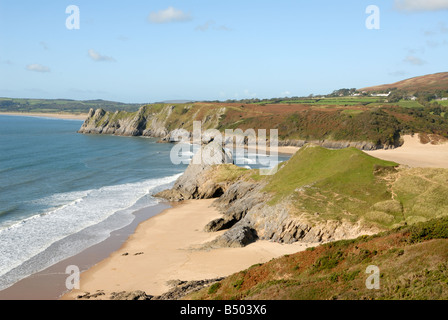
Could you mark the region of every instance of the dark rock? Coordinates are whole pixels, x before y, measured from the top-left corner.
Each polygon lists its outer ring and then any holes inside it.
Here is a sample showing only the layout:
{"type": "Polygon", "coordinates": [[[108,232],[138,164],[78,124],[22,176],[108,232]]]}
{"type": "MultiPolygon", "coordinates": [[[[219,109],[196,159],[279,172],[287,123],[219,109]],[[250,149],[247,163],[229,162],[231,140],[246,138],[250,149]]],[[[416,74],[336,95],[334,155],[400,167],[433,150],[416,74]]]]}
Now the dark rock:
{"type": "Polygon", "coordinates": [[[153,296],[149,295],[148,295],[143,291],[138,290],[136,291],[128,292],[124,291],[116,293],[117,292],[112,292],[110,298],[110,300],[149,300],[153,299],[153,296]]]}
{"type": "Polygon", "coordinates": [[[187,295],[200,290],[211,285],[224,279],[223,277],[219,277],[219,278],[203,280],[193,281],[172,280],[167,283],[173,287],[167,292],[159,296],[153,297],[152,301],[153,300],[178,300],[182,298],[187,295]]]}
{"type": "Polygon", "coordinates": [[[234,248],[239,247],[243,247],[257,240],[258,238],[257,234],[255,230],[247,226],[237,224],[222,235],[204,246],[204,248],[211,247],[211,248],[232,247],[234,248]]]}
{"type": "Polygon", "coordinates": [[[209,144],[201,148],[201,152],[194,155],[190,164],[182,175],[176,181],[172,189],[163,191],[155,195],[157,197],[164,198],[170,201],[179,201],[193,199],[205,199],[217,197],[223,194],[223,185],[214,181],[213,176],[213,165],[233,163],[232,155],[222,147],[222,145],[214,141],[209,144]]]}

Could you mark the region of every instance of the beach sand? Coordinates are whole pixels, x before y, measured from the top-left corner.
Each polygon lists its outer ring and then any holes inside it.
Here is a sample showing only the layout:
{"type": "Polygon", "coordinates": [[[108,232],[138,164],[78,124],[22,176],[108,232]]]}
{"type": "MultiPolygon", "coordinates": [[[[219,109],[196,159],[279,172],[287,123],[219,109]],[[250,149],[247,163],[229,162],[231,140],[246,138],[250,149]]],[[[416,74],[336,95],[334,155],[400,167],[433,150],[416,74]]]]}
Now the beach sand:
{"type": "Polygon", "coordinates": [[[200,245],[210,241],[224,232],[209,233],[203,232],[203,227],[210,221],[220,216],[219,212],[211,205],[214,199],[206,200],[190,200],[166,210],[162,213],[140,224],[136,230],[119,250],[93,267],[81,274],[80,289],[71,291],[63,296],[62,300],[76,299],[77,296],[86,292],[94,293],[98,290],[104,290],[105,295],[98,298],[109,297],[112,292],[141,290],[151,295],[161,295],[170,289],[166,281],[179,279],[184,281],[210,279],[223,276],[227,276],[256,264],[266,262],[273,258],[301,251],[316,244],[301,244],[297,243],[288,245],[265,241],[258,241],[243,248],[223,248],[207,250],[197,250],[200,245]]]}
{"type": "Polygon", "coordinates": [[[448,143],[436,145],[429,144],[421,144],[417,135],[412,136],[408,135],[403,137],[405,143],[400,147],[395,149],[385,150],[366,151],[367,154],[385,160],[397,162],[397,163],[411,167],[421,167],[444,168],[448,168],[448,143]]]}
{"type": "MultiPolygon", "coordinates": [[[[245,269],[257,263],[262,263],[283,255],[298,252],[306,249],[306,245],[298,243],[287,245],[266,241],[258,241],[243,248],[224,248],[205,251],[196,249],[202,244],[212,240],[224,232],[210,233],[203,232],[203,227],[210,221],[221,216],[211,205],[214,199],[209,200],[190,200],[163,211],[157,215],[138,221],[133,228],[121,233],[124,239],[112,249],[106,241],[102,248],[95,247],[87,249],[90,265],[85,268],[81,264],[81,289],[68,292],[59,298],[63,300],[75,299],[79,295],[87,292],[94,293],[98,290],[104,290],[105,295],[97,298],[107,298],[113,292],[142,290],[151,295],[160,295],[169,290],[168,280],[200,280],[226,276],[245,269]]],[[[412,167],[431,167],[448,168],[448,144],[434,145],[421,143],[416,136],[404,136],[404,145],[396,149],[368,151],[366,153],[379,158],[392,161],[412,167]]],[[[38,292],[49,291],[41,285],[51,283],[55,278],[49,274],[49,278],[34,276],[14,286],[2,297],[0,291],[0,299],[4,298],[21,299],[41,297],[38,292]],[[34,294],[25,295],[30,291],[34,294]]],[[[59,263],[59,282],[65,281],[64,268],[69,264],[76,264],[84,259],[75,256],[72,260],[59,263]]],[[[282,149],[281,153],[295,153],[299,148],[287,147],[282,149]]],[[[60,296],[47,292],[46,299],[56,299],[60,296]]]]}
{"type": "Polygon", "coordinates": [[[28,113],[22,112],[0,112],[0,115],[21,116],[39,117],[52,118],[62,119],[75,120],[84,120],[87,118],[87,114],[79,114],[59,113],[28,113]]]}
{"type": "MultiPolygon", "coordinates": [[[[142,290],[151,295],[160,295],[169,290],[167,280],[199,280],[227,276],[258,263],[262,263],[283,255],[298,252],[316,244],[307,245],[298,243],[287,245],[266,241],[258,241],[243,248],[223,248],[206,251],[194,249],[225,232],[205,233],[202,228],[210,221],[220,216],[219,212],[211,206],[214,199],[209,200],[191,200],[165,211],[161,214],[141,223],[136,231],[120,249],[104,260],[81,275],[81,288],[67,293],[61,299],[76,299],[77,296],[86,292],[94,293],[98,290],[104,290],[106,298],[111,292],[142,290]]],[[[433,167],[448,168],[448,144],[434,145],[421,143],[416,136],[405,136],[403,146],[397,149],[368,151],[366,153],[379,158],[392,161],[412,167],[433,167]]],[[[295,153],[299,148],[287,147],[281,149],[282,153],[295,153]]]]}

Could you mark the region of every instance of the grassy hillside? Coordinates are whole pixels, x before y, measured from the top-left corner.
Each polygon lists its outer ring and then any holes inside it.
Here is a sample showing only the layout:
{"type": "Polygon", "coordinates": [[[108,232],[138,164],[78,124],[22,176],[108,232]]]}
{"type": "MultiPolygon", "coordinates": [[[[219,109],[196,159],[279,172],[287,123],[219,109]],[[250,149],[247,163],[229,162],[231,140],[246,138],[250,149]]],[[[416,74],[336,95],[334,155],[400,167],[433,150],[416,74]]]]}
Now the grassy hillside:
{"type": "Polygon", "coordinates": [[[266,177],[267,186],[263,189],[273,195],[269,204],[274,204],[287,199],[294,206],[290,209],[303,219],[311,221],[334,220],[344,220],[354,222],[363,221],[386,229],[448,215],[448,187],[446,183],[448,179],[448,169],[399,168],[396,163],[381,160],[370,156],[361,151],[354,148],[350,148],[339,150],[330,150],[317,146],[308,145],[297,152],[290,160],[285,163],[275,175],[266,177]]]}
{"type": "MultiPolygon", "coordinates": [[[[347,141],[368,142],[378,146],[385,145],[395,146],[399,144],[400,135],[414,133],[436,134],[448,138],[448,112],[443,108],[412,108],[396,106],[371,107],[365,106],[352,106],[346,107],[334,105],[324,106],[317,106],[298,104],[272,104],[266,105],[230,103],[206,103],[171,104],[154,104],[145,106],[141,116],[152,119],[145,122],[148,126],[153,121],[163,122],[169,131],[179,128],[192,130],[194,121],[202,121],[202,129],[208,129],[215,128],[223,132],[227,129],[269,129],[278,129],[279,140],[338,141],[347,141]]],[[[104,120],[113,123],[122,119],[131,119],[136,116],[136,112],[109,112],[104,116],[104,120]]],[[[103,123],[100,119],[99,124],[103,123]]]]}
{"type": "MultiPolygon", "coordinates": [[[[216,128],[222,131],[226,129],[277,129],[281,140],[336,141],[345,141],[368,142],[378,146],[398,146],[400,135],[416,133],[436,134],[448,138],[448,101],[435,101],[435,96],[448,96],[448,73],[440,73],[406,80],[394,84],[361,89],[379,91],[393,87],[395,93],[389,97],[355,96],[349,95],[354,90],[337,90],[343,94],[331,94],[323,97],[291,98],[279,98],[263,100],[254,99],[230,103],[222,102],[157,103],[145,106],[144,116],[150,116],[167,126],[168,131],[182,127],[191,131],[193,121],[203,121],[203,129],[216,128]],[[417,90],[420,94],[417,100],[406,100],[408,95],[406,90],[417,90]]],[[[134,117],[141,105],[99,100],[80,101],[59,99],[52,100],[0,98],[0,112],[52,112],[87,113],[90,108],[101,109],[110,112],[108,120],[113,121],[134,117]]]]}
{"type": "Polygon", "coordinates": [[[226,300],[259,299],[275,300],[302,299],[306,300],[351,299],[448,299],[448,218],[445,217],[416,225],[404,227],[373,236],[330,243],[298,253],[284,256],[266,263],[253,266],[246,270],[233,274],[220,282],[187,297],[186,299],[211,299],[226,300]],[[379,289],[368,289],[365,282],[369,276],[366,272],[369,265],[377,266],[380,272],[379,289]]]}
{"type": "Polygon", "coordinates": [[[217,299],[221,300],[252,299],[448,299],[448,185],[448,169],[404,168],[394,163],[374,158],[356,149],[329,150],[315,145],[308,145],[301,149],[288,161],[280,165],[278,172],[272,176],[257,176],[253,170],[247,170],[229,165],[218,167],[216,171],[221,179],[246,179],[263,180],[266,184],[265,191],[272,195],[267,205],[286,203],[290,213],[305,221],[349,220],[377,226],[386,231],[375,235],[329,243],[294,254],[285,256],[234,274],[208,288],[187,297],[187,299],[217,299]],[[366,270],[372,264],[380,269],[380,289],[371,290],[366,287],[367,274],[366,270]]]}

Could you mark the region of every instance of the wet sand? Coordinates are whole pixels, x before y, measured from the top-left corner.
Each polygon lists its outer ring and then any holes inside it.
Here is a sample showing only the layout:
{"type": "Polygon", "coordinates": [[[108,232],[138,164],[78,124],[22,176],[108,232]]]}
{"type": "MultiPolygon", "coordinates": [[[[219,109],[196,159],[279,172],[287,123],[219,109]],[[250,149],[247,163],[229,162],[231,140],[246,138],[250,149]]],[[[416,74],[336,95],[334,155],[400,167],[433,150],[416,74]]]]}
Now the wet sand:
{"type": "Polygon", "coordinates": [[[0,292],[0,300],[58,300],[64,293],[68,292],[65,282],[69,275],[65,273],[67,266],[76,265],[82,272],[87,270],[91,267],[110,256],[111,253],[119,249],[123,244],[135,230],[140,223],[158,214],[164,210],[171,207],[169,203],[162,203],[155,206],[142,209],[134,213],[135,217],[134,221],[129,225],[121,229],[112,232],[109,238],[85,250],[74,256],[59,262],[16,283],[10,287],[0,292]]]}

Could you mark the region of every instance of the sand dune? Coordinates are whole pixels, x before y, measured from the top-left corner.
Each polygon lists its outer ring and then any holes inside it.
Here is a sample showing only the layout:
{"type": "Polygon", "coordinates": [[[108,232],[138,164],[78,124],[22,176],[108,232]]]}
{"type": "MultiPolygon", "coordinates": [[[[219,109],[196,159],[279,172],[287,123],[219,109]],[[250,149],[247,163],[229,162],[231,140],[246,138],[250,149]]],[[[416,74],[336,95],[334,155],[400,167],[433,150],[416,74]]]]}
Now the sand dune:
{"type": "Polygon", "coordinates": [[[417,135],[412,136],[408,135],[403,137],[404,141],[404,145],[396,149],[384,150],[366,151],[366,153],[375,157],[386,160],[397,162],[397,163],[411,167],[425,167],[444,168],[448,168],[448,143],[436,145],[429,144],[421,144],[417,135]]]}

